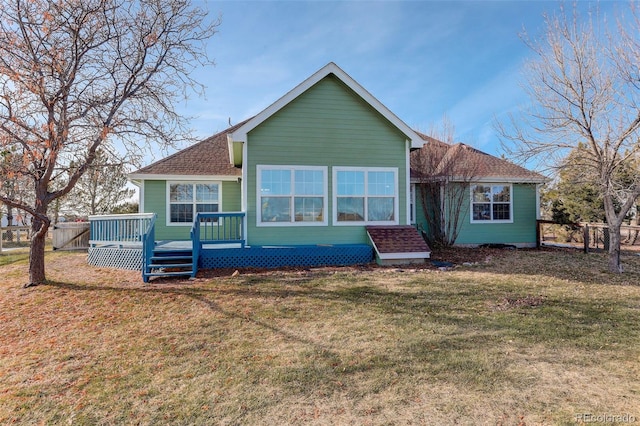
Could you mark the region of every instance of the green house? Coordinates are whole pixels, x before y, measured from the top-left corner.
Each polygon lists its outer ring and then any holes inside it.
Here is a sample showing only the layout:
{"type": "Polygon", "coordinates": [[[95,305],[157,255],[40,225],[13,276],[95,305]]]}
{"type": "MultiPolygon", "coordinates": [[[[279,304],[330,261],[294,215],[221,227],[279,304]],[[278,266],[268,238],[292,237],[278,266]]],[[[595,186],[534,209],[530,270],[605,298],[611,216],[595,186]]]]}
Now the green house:
{"type": "Polygon", "coordinates": [[[422,148],[411,151],[411,196],[416,200],[415,223],[431,240],[438,229],[447,235],[446,240],[458,246],[507,245],[518,247],[536,247],[536,222],[539,217],[539,188],[546,180],[544,176],[514,164],[504,159],[493,156],[461,143],[450,145],[422,134],[425,142],[422,148]]]}
{"type": "MultiPolygon", "coordinates": [[[[180,268],[177,262],[149,260],[164,248],[177,247],[181,242],[190,249],[192,269],[182,268],[194,276],[197,268],[367,263],[376,258],[379,263],[424,262],[430,255],[430,250],[418,230],[424,228],[417,207],[415,187],[420,185],[411,171],[412,152],[423,150],[429,139],[413,130],[334,63],[329,63],[257,115],[131,174],[130,179],[140,188],[140,212],[153,225],[145,223],[136,228],[148,242],[143,255],[147,277],[180,268]]],[[[466,220],[459,238],[462,244],[479,244],[498,241],[526,245],[534,244],[537,212],[537,184],[543,181],[541,176],[530,172],[529,182],[514,181],[511,176],[487,176],[481,182],[492,190],[499,184],[508,185],[510,193],[508,219],[482,221],[472,214],[466,220]]],[[[108,248],[99,241],[115,242],[113,234],[105,231],[113,217],[99,217],[95,220],[95,250],[108,248]]],[[[469,204],[473,213],[481,207],[469,204]]]]}

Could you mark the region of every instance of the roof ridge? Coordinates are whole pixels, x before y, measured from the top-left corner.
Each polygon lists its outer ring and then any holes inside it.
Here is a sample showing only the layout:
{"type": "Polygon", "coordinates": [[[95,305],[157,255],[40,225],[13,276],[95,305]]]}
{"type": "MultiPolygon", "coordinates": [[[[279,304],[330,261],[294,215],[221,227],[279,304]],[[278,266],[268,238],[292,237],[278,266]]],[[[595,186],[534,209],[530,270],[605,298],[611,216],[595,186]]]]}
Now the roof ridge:
{"type": "MultiPolygon", "coordinates": [[[[434,156],[437,149],[443,149],[445,150],[440,159],[436,168],[435,173],[445,173],[447,169],[452,161],[457,162],[452,166],[459,171],[463,171],[468,168],[474,163],[477,165],[474,171],[468,170],[476,178],[504,178],[516,180],[523,179],[526,181],[543,181],[547,179],[541,174],[528,169],[509,160],[480,150],[470,145],[460,142],[450,144],[424,134],[419,132],[416,132],[425,142],[420,150],[424,150],[434,156]],[[459,157],[459,161],[455,159],[459,157]],[[465,165],[462,163],[470,163],[465,165]]],[[[412,171],[412,175],[417,176],[418,171],[412,171]]]]}

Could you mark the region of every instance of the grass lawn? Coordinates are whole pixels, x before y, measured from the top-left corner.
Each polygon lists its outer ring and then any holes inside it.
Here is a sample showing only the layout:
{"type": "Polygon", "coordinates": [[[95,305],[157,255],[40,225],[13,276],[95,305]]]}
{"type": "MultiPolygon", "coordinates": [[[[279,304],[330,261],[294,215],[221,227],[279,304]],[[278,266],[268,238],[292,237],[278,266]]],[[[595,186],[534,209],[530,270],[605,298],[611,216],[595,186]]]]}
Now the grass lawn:
{"type": "MultiPolygon", "coordinates": [[[[597,418],[640,422],[640,256],[624,257],[627,272],[620,277],[607,274],[605,256],[571,251],[512,251],[484,251],[477,265],[456,267],[451,271],[377,268],[324,268],[296,271],[209,273],[193,281],[165,280],[142,284],[139,273],[87,267],[84,254],[54,252],[47,255],[49,285],[26,289],[26,256],[18,254],[0,255],[0,424],[272,424],[303,424],[408,425],[425,424],[500,425],[575,424],[597,418]]],[[[457,257],[478,255],[470,251],[457,257]]]]}

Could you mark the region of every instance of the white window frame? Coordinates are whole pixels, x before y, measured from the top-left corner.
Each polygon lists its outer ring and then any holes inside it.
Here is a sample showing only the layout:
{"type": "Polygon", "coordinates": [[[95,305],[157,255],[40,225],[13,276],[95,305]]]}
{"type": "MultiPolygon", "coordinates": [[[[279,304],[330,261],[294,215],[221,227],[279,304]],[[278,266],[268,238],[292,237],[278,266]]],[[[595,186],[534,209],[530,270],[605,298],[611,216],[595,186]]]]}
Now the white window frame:
{"type": "Polygon", "coordinates": [[[411,225],[415,225],[417,222],[416,216],[417,212],[416,207],[416,185],[414,184],[410,184],[409,199],[410,203],[409,201],[410,216],[409,221],[411,225]]]}
{"type": "Polygon", "coordinates": [[[333,183],[333,224],[336,226],[351,226],[374,225],[398,225],[400,212],[399,209],[399,200],[400,196],[398,188],[398,168],[374,167],[341,167],[333,167],[332,173],[333,183]],[[338,173],[343,171],[351,171],[364,172],[365,181],[364,186],[365,193],[362,197],[364,198],[364,211],[365,221],[338,221],[338,195],[338,173]],[[368,217],[368,198],[377,198],[381,196],[368,194],[368,172],[392,172],[394,176],[394,220],[390,221],[369,221],[365,219],[368,217]]]}
{"type": "MultiPolygon", "coordinates": [[[[195,186],[199,184],[214,185],[218,185],[218,199],[217,203],[218,207],[218,212],[222,212],[222,181],[179,181],[174,180],[170,181],[166,181],[166,226],[185,226],[191,227],[194,222],[171,222],[171,208],[170,191],[171,185],[193,185],[193,197],[192,202],[194,219],[196,214],[196,204],[201,204],[195,202],[196,190],[195,186]]],[[[202,203],[205,204],[216,204],[214,203],[202,203]]],[[[187,204],[186,203],[179,203],[181,204],[187,204]]]]}
{"type": "Polygon", "coordinates": [[[323,166],[284,165],[256,165],[256,227],[300,227],[327,226],[329,213],[328,196],[328,166],[323,166]],[[263,195],[261,192],[262,184],[262,170],[289,170],[291,174],[291,193],[288,195],[278,195],[278,197],[286,197],[290,198],[290,216],[291,220],[286,222],[280,222],[262,221],[262,216],[261,199],[263,195]],[[322,196],[316,195],[295,195],[295,171],[321,171],[323,174],[323,192],[322,196]],[[295,221],[295,199],[302,197],[323,198],[323,221],[295,221]]]}
{"type": "MultiPolygon", "coordinates": [[[[513,184],[508,183],[490,182],[475,182],[470,185],[469,189],[470,201],[470,209],[469,211],[470,223],[477,224],[496,224],[513,223],[513,218],[514,214],[513,207],[514,196],[513,191],[513,184]],[[473,215],[474,209],[473,211],[474,204],[488,204],[485,202],[475,202],[473,196],[475,186],[487,186],[491,188],[491,194],[489,203],[490,205],[490,210],[492,218],[487,220],[474,220],[473,215]],[[493,219],[493,187],[495,186],[504,186],[509,187],[509,214],[510,218],[508,220],[502,219],[499,220],[493,219]]],[[[495,202],[498,204],[508,204],[501,202],[495,202]]]]}

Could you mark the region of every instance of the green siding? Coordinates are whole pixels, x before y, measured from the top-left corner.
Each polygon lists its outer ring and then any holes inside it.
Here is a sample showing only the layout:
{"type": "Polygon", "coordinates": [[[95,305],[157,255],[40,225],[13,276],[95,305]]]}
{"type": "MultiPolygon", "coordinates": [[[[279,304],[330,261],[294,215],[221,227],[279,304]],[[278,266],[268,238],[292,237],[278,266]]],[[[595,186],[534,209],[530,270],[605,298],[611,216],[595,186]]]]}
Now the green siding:
{"type": "Polygon", "coordinates": [[[428,233],[429,229],[428,227],[428,223],[426,218],[425,213],[424,201],[420,194],[420,191],[417,184],[416,187],[415,213],[416,214],[415,223],[417,228],[421,231],[428,233]]]}
{"type": "Polygon", "coordinates": [[[463,224],[458,238],[455,244],[464,245],[473,245],[489,243],[520,244],[533,245],[536,241],[536,186],[533,184],[513,184],[512,204],[513,214],[513,223],[470,223],[469,211],[461,224],[463,224]]]}
{"type": "MultiPolygon", "coordinates": [[[[189,240],[191,225],[175,225],[167,226],[167,211],[166,180],[146,180],[144,183],[144,212],[152,212],[157,213],[156,230],[156,240],[189,240]]],[[[231,181],[225,181],[221,183],[222,198],[220,211],[241,211],[241,184],[231,181]]],[[[181,179],[175,179],[175,181],[184,181],[181,179]]]]}
{"type": "Polygon", "coordinates": [[[407,157],[406,136],[335,77],[329,75],[305,92],[249,133],[246,159],[248,198],[248,244],[260,245],[273,244],[320,244],[367,243],[367,237],[363,226],[333,226],[332,166],[373,167],[398,167],[399,216],[399,224],[406,224],[406,165],[407,157]],[[256,227],[256,165],[285,165],[328,166],[328,204],[326,212],[330,220],[327,226],[256,227]]]}

